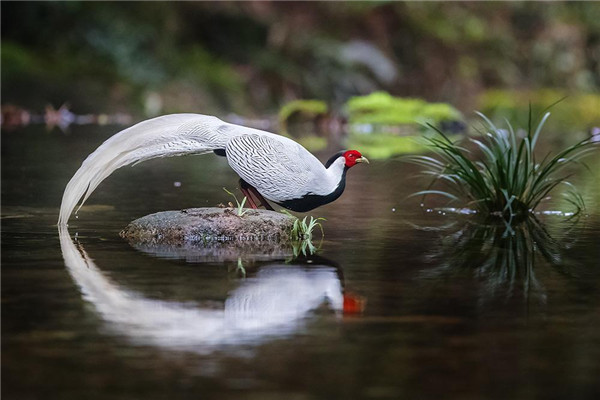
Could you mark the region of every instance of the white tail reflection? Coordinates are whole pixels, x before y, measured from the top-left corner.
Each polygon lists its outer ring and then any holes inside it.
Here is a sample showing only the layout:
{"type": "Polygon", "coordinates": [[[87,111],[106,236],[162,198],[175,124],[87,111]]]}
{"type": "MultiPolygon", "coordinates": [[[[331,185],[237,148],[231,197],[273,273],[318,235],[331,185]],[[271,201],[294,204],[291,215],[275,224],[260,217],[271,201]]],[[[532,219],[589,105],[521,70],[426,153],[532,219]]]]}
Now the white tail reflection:
{"type": "Polygon", "coordinates": [[[343,311],[342,283],[336,269],[330,266],[314,267],[274,264],[260,270],[255,276],[244,281],[242,285],[230,293],[223,309],[202,309],[194,304],[148,299],[137,293],[123,289],[103,275],[81,246],[74,243],[65,227],[59,227],[61,249],[67,269],[82,292],[84,299],[93,304],[101,316],[117,331],[131,337],[133,341],[174,348],[191,349],[202,352],[211,350],[216,346],[248,342],[258,342],[272,336],[292,333],[302,326],[304,320],[310,312],[327,302],[332,310],[343,311]]]}

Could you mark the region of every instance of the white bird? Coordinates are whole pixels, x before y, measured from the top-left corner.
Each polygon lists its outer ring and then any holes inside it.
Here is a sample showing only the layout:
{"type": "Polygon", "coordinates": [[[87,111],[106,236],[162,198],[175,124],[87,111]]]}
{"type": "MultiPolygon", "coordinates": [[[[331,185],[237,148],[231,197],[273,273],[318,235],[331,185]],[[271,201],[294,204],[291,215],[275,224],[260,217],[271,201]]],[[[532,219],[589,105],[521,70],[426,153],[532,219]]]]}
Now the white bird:
{"type": "Polygon", "coordinates": [[[58,224],[66,225],[80,198],[80,207],[104,179],[118,168],[155,158],[196,154],[214,153],[226,157],[230,166],[240,177],[241,189],[252,208],[257,208],[257,204],[273,210],[265,198],[293,211],[304,212],[336,200],[344,191],[346,171],[357,163],[368,162],[357,150],[350,150],[337,153],[324,165],[306,149],[291,139],[272,133],[224,122],[215,117],[197,114],[171,114],[141,122],[116,134],[107,140],[86,158],[79,169],[68,183],[63,195],[58,224]]]}

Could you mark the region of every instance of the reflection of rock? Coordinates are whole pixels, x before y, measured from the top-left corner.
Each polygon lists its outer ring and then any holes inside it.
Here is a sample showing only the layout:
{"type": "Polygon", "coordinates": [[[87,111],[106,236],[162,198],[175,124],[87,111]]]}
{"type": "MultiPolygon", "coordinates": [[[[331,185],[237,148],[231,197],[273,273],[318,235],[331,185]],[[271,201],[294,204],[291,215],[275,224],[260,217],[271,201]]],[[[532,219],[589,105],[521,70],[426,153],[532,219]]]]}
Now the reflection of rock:
{"type": "Polygon", "coordinates": [[[182,259],[191,263],[237,261],[242,255],[244,261],[263,261],[277,259],[286,259],[293,256],[293,248],[289,242],[273,241],[229,241],[225,242],[216,240],[205,243],[182,243],[177,245],[167,244],[130,241],[130,244],[137,250],[150,255],[162,258],[182,259]]]}
{"type": "Polygon", "coordinates": [[[265,210],[246,210],[245,214],[241,217],[236,214],[236,210],[229,208],[194,208],[177,211],[168,211],[152,214],[138,219],[130,223],[120,235],[131,242],[141,245],[172,245],[179,246],[192,243],[216,244],[215,248],[221,247],[218,242],[236,241],[235,246],[244,247],[253,242],[276,241],[289,241],[294,218],[284,214],[265,210]]]}

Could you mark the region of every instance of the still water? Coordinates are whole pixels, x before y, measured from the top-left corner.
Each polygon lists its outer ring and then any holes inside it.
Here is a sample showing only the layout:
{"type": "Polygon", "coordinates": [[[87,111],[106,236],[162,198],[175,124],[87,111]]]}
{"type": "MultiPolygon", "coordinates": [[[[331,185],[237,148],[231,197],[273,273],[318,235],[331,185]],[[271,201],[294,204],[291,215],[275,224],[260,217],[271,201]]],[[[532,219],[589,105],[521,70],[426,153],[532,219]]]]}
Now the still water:
{"type": "Polygon", "coordinates": [[[249,252],[221,257],[198,250],[135,248],[117,235],[132,219],[157,211],[214,205],[231,200],[221,187],[236,188],[237,178],[221,157],[203,156],[156,160],[118,171],[100,186],[66,231],[59,232],[55,224],[63,188],[85,157],[119,128],[74,127],[68,134],[32,127],[2,133],[2,393],[5,399],[120,399],[159,398],[253,399],[454,398],[458,399],[597,398],[600,390],[600,194],[593,177],[583,176],[577,180],[588,201],[588,214],[576,221],[545,215],[510,232],[504,227],[485,226],[468,217],[423,213],[415,201],[405,201],[407,195],[423,188],[424,182],[414,178],[416,168],[393,159],[351,169],[345,194],[337,201],[311,213],[324,219],[325,236],[316,255],[294,257],[291,249],[249,252]],[[344,296],[358,301],[354,311],[344,306],[344,296]]]}

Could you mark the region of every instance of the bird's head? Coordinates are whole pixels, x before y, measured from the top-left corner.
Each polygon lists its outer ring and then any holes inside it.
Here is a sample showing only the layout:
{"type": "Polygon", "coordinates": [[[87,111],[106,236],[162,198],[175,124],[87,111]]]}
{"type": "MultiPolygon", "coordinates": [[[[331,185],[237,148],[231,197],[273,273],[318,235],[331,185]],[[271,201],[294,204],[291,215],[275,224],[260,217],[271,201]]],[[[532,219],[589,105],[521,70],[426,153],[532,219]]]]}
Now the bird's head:
{"type": "Polygon", "coordinates": [[[355,150],[348,150],[343,153],[343,156],[345,160],[345,166],[349,168],[352,167],[358,163],[369,163],[368,159],[362,155],[359,151],[355,150]]]}

